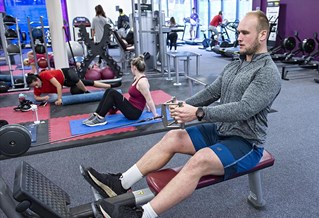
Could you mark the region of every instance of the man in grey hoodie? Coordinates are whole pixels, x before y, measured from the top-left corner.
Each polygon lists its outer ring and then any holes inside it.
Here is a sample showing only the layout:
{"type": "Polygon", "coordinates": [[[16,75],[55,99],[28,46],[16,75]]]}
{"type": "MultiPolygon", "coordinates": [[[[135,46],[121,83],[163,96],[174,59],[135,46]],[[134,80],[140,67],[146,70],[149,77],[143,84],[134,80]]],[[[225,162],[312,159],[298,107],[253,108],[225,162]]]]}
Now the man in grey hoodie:
{"type": "Polygon", "coordinates": [[[91,168],[86,169],[86,178],[105,198],[124,193],[135,183],[149,173],[159,169],[168,163],[171,158],[177,153],[192,155],[180,172],[174,177],[158,195],[141,208],[137,209],[122,207],[116,207],[104,201],[100,205],[102,212],[112,217],[126,217],[128,211],[132,213],[128,217],[156,217],[191,195],[195,189],[200,178],[206,175],[222,175],[226,179],[237,173],[251,169],[259,162],[263,154],[263,144],[266,138],[266,132],[268,125],[267,115],[273,102],[281,90],[281,80],[277,67],[267,52],[267,40],[269,32],[269,21],[262,11],[254,11],[246,14],[238,26],[239,35],[238,40],[240,49],[241,59],[232,62],[226,66],[218,78],[203,90],[186,100],[182,107],[171,108],[171,116],[180,123],[184,123],[196,120],[200,121],[205,120],[206,122],[183,129],[171,130],[134,165],[122,174],[102,174],[91,168]],[[216,100],[220,100],[220,104],[213,104],[216,100]]]}

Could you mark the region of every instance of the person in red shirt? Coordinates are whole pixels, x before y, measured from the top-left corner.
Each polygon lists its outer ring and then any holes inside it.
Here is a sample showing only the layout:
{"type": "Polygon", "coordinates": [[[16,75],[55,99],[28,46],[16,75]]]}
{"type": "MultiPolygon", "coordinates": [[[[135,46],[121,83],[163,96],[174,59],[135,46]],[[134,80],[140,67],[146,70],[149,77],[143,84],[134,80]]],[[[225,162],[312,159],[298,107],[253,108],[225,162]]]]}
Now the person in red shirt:
{"type": "Polygon", "coordinates": [[[34,96],[36,101],[49,101],[50,98],[49,93],[57,93],[57,99],[55,102],[56,105],[62,105],[62,90],[63,86],[72,87],[76,86],[85,93],[88,93],[86,86],[93,86],[99,88],[109,88],[112,86],[109,84],[107,84],[96,81],[88,80],[80,80],[76,71],[72,68],[61,68],[63,69],[49,70],[43,71],[38,75],[32,74],[28,74],[26,81],[29,86],[34,88],[34,96]]]}
{"type": "MultiPolygon", "coordinates": [[[[36,67],[35,60],[34,56],[33,51],[29,51],[28,53],[27,51],[27,58],[25,58],[23,62],[24,64],[24,66],[30,66],[31,68],[31,73],[36,73],[37,71],[36,67]]],[[[37,62],[40,58],[46,58],[46,55],[44,54],[36,54],[36,58],[37,62]]],[[[49,53],[49,55],[48,53],[49,62],[54,59],[53,53],[49,53]]]]}
{"type": "Polygon", "coordinates": [[[150,85],[146,77],[145,72],[146,65],[144,60],[144,56],[141,55],[137,57],[132,59],[131,64],[131,70],[134,77],[133,82],[128,91],[129,97],[127,100],[121,93],[114,89],[107,89],[97,108],[94,113],[90,114],[89,118],[81,122],[85,125],[90,126],[96,126],[103,125],[107,124],[105,117],[107,113],[111,110],[120,110],[124,116],[128,119],[133,120],[137,120],[141,115],[146,105],[148,111],[152,111],[154,118],[159,116],[156,111],[155,105],[150,92],[150,85]]]}
{"type": "Polygon", "coordinates": [[[214,37],[217,42],[220,34],[217,28],[223,21],[222,15],[222,11],[218,11],[220,12],[218,14],[214,16],[209,25],[209,30],[213,33],[215,37],[214,37]]]}

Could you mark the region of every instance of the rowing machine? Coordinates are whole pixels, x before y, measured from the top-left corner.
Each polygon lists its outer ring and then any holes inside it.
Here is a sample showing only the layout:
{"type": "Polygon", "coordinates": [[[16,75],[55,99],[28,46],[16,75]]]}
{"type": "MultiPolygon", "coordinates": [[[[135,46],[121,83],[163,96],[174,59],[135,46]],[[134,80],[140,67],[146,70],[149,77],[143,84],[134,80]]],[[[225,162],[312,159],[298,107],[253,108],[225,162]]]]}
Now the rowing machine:
{"type": "MultiPolygon", "coordinates": [[[[99,194],[95,194],[95,201],[85,204],[70,208],[70,197],[63,189],[56,185],[42,174],[26,162],[22,162],[16,170],[13,193],[4,181],[0,176],[0,207],[8,217],[30,217],[25,214],[34,213],[42,217],[51,218],[61,218],[70,217],[74,218],[97,217],[103,217],[98,209],[97,202],[100,198],[99,194]]],[[[145,204],[155,197],[179,171],[181,167],[177,168],[165,169],[148,174],[146,178],[148,186],[143,189],[130,192],[115,197],[103,199],[113,204],[132,206],[145,204]]],[[[264,154],[259,163],[252,169],[246,172],[235,174],[231,179],[248,174],[250,191],[249,190],[248,202],[256,208],[261,208],[266,204],[263,195],[261,181],[261,171],[266,168],[271,167],[274,163],[274,157],[264,149],[264,154]]],[[[200,179],[196,189],[202,188],[208,186],[225,181],[222,176],[205,176],[200,179]]],[[[80,166],[80,169],[83,173],[83,169],[80,166]]]]}

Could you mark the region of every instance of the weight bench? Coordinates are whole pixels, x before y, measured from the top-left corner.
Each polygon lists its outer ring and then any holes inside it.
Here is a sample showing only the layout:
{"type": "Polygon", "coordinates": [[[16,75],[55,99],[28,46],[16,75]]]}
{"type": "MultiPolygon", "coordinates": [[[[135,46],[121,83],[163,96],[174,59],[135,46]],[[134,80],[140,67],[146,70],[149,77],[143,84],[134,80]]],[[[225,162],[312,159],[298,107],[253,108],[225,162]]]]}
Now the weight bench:
{"type": "MultiPolygon", "coordinates": [[[[96,201],[71,208],[69,207],[70,201],[69,195],[63,190],[27,163],[23,161],[16,171],[13,193],[2,187],[7,187],[0,179],[0,203],[5,202],[5,208],[0,204],[0,208],[5,212],[8,217],[20,217],[21,213],[25,213],[29,209],[40,216],[48,218],[70,217],[74,218],[95,217],[100,217],[101,214],[97,208],[97,197],[96,201]],[[11,196],[20,203],[16,204],[11,196]]],[[[142,205],[148,202],[156,196],[178,172],[182,168],[174,168],[170,169],[164,169],[151,173],[146,176],[148,187],[143,189],[130,192],[114,197],[103,200],[114,204],[131,206],[138,205],[142,205]]],[[[271,167],[274,163],[275,159],[270,153],[264,150],[264,154],[259,164],[252,169],[246,172],[234,175],[231,179],[248,174],[250,190],[248,198],[248,202],[252,204],[255,208],[259,208],[265,206],[265,201],[263,197],[261,179],[261,171],[266,168],[271,167]]],[[[200,180],[196,189],[198,189],[224,181],[222,176],[203,176],[200,180]]]]}

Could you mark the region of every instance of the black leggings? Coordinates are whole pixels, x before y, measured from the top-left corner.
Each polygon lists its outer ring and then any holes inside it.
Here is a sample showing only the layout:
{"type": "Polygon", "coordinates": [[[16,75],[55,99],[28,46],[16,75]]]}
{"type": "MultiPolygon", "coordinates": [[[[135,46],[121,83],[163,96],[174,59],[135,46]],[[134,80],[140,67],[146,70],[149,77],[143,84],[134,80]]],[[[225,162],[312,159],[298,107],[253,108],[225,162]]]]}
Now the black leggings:
{"type": "Polygon", "coordinates": [[[176,32],[172,32],[168,34],[168,39],[170,43],[169,44],[170,50],[171,50],[173,46],[174,46],[174,47],[176,51],[177,45],[177,40],[178,36],[176,32]]]}
{"type": "Polygon", "coordinates": [[[105,117],[109,110],[115,108],[119,109],[126,118],[132,120],[136,120],[141,116],[142,112],[142,111],[134,107],[122,94],[117,91],[113,89],[107,89],[104,94],[95,112],[99,115],[103,117],[105,117]]]}

